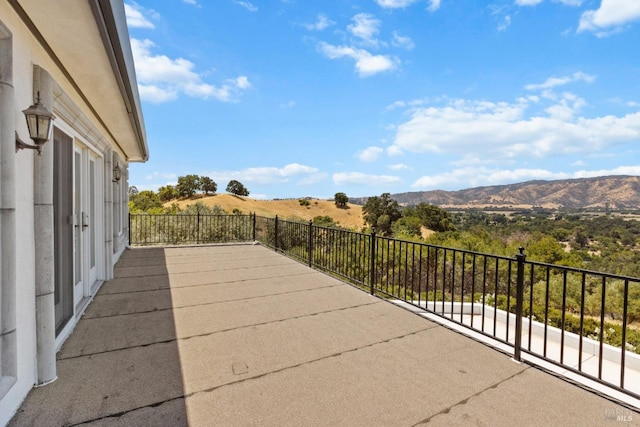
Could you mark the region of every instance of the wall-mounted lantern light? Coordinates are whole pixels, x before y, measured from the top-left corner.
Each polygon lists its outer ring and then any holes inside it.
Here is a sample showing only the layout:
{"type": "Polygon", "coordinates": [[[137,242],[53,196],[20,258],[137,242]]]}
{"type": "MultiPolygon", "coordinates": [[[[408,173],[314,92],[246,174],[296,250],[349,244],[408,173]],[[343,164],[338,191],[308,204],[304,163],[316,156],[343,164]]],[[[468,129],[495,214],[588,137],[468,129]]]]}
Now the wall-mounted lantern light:
{"type": "Polygon", "coordinates": [[[48,141],[51,130],[52,121],[55,119],[54,115],[45,108],[40,102],[40,95],[38,91],[36,103],[22,111],[26,118],[30,138],[34,141],[35,145],[30,145],[21,141],[16,131],[16,152],[21,149],[25,148],[38,150],[38,154],[40,154],[43,145],[48,141]]]}
{"type": "Polygon", "coordinates": [[[119,182],[121,178],[122,174],[121,168],[120,167],[118,163],[117,162],[113,170],[113,182],[119,182]]]}

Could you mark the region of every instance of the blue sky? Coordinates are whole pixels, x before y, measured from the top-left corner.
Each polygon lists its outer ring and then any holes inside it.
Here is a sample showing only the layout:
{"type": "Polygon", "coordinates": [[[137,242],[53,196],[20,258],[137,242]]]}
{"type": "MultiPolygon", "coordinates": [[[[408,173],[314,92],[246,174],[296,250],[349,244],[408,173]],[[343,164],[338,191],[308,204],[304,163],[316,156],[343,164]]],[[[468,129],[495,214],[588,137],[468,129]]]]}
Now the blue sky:
{"type": "Polygon", "coordinates": [[[352,197],[438,189],[449,190],[543,179],[547,180],[608,175],[640,175],[640,0],[289,0],[254,1],[237,0],[139,0],[125,3],[150,152],[148,163],[130,165],[130,185],[153,191],[188,174],[209,175],[222,193],[230,179],[240,180],[256,198],[332,197],[338,191],[352,197]]]}

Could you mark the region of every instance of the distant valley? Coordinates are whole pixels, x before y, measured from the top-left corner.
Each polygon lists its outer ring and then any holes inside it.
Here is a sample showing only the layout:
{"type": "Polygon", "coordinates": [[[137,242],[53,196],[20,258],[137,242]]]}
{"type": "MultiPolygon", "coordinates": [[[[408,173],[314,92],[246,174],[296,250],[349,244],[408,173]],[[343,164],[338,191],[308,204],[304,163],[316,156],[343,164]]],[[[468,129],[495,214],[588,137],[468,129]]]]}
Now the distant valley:
{"type": "MultiPolygon", "coordinates": [[[[392,194],[392,198],[404,205],[414,205],[422,202],[446,208],[524,208],[541,207],[553,209],[565,208],[576,209],[605,209],[620,210],[640,208],[640,176],[607,176],[592,178],[545,181],[539,180],[507,185],[488,186],[454,191],[444,191],[440,190],[392,194]]],[[[364,203],[366,198],[349,200],[355,203],[364,203]]]]}

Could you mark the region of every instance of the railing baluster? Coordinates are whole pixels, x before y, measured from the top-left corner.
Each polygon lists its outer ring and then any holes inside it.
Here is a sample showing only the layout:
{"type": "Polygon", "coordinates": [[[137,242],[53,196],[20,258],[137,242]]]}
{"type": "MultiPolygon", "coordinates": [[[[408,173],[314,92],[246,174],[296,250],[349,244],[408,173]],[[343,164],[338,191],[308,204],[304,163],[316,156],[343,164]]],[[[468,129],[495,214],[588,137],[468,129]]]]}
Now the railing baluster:
{"type": "Polygon", "coordinates": [[[526,257],[524,254],[524,247],[519,247],[519,253],[516,257],[517,261],[517,270],[516,293],[516,309],[515,344],[514,359],[521,362],[522,331],[524,286],[524,264],[526,257]]]}
{"type": "Polygon", "coordinates": [[[376,253],[376,234],[375,229],[376,228],[372,227],[370,238],[370,292],[372,296],[374,293],[375,275],[376,253]]]}
{"type": "Polygon", "coordinates": [[[627,313],[628,307],[629,285],[629,280],[624,280],[623,305],[623,321],[622,328],[621,347],[620,370],[620,387],[624,388],[625,377],[626,347],[627,313]]]}
{"type": "Polygon", "coordinates": [[[600,304],[600,345],[598,349],[598,379],[602,379],[602,353],[604,346],[604,314],[606,309],[606,305],[607,279],[605,276],[602,276],[602,298],[600,304]]]}

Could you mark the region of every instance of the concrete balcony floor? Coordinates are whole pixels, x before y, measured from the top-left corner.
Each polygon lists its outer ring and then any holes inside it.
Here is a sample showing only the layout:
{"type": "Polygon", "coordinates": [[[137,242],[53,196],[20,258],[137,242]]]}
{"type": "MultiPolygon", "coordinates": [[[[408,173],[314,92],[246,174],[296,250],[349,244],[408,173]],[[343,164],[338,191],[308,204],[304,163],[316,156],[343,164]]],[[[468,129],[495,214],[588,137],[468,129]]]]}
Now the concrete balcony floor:
{"type": "Polygon", "coordinates": [[[10,424],[14,426],[88,425],[93,426],[296,426],[319,425],[372,426],[455,425],[520,426],[563,425],[600,426],[617,420],[632,425],[640,424],[640,413],[525,363],[515,363],[508,355],[255,244],[196,247],[144,248],[127,250],[118,263],[115,278],[104,284],[58,355],[58,381],[32,391],[10,424]]]}

